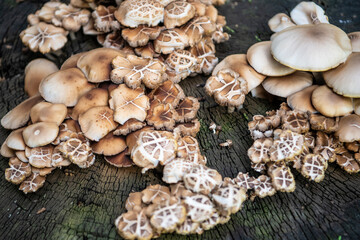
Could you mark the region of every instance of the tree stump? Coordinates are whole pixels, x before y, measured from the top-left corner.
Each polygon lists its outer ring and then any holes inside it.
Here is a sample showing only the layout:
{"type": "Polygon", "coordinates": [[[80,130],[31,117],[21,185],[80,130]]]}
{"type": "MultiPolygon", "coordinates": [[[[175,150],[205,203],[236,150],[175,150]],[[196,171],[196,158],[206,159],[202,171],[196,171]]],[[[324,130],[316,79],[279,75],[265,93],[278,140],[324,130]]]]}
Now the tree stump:
{"type": "MultiPolygon", "coordinates": [[[[91,168],[81,169],[75,166],[56,170],[48,176],[44,187],[36,193],[25,195],[14,185],[5,180],[4,173],[9,160],[2,158],[0,164],[0,233],[1,239],[120,239],[114,225],[115,218],[124,212],[125,201],[131,191],[140,191],[150,184],[162,183],[160,171],[152,170],[142,175],[139,168],[135,167],[120,169],[109,165],[101,158],[97,157],[96,163],[91,168]],[[43,213],[36,213],[44,207],[43,213]]],[[[360,220],[360,174],[350,175],[334,164],[330,164],[323,182],[319,183],[310,182],[294,171],[297,186],[294,193],[278,193],[274,196],[247,202],[241,211],[233,215],[227,224],[218,226],[200,236],[192,235],[191,238],[204,239],[360,239],[360,229],[357,224],[360,220]]],[[[253,174],[247,154],[247,150],[253,142],[247,129],[247,124],[254,114],[263,114],[269,110],[278,108],[280,102],[269,103],[265,101],[247,97],[242,110],[228,115],[226,108],[217,106],[200,85],[205,83],[206,76],[198,76],[180,82],[187,95],[204,98],[198,114],[201,124],[201,130],[197,137],[201,146],[202,153],[207,157],[209,166],[216,169],[225,177],[235,177],[239,171],[249,171],[253,174]],[[208,128],[211,121],[222,126],[222,131],[215,136],[208,128]],[[234,144],[232,148],[221,148],[218,144],[230,138],[234,144]]],[[[1,117],[26,98],[23,87],[25,66],[30,60],[43,56],[25,49],[18,35],[26,26],[26,16],[40,8],[45,1],[29,1],[1,0],[0,5],[0,45],[1,49],[0,80],[0,113],[1,117]]],[[[271,34],[266,22],[275,14],[281,12],[288,13],[300,0],[244,0],[240,1],[228,0],[224,6],[219,7],[220,14],[225,15],[229,26],[227,30],[232,36],[228,42],[217,45],[217,56],[221,59],[230,54],[245,53],[250,46],[260,40],[268,40],[271,34]]],[[[360,21],[360,2],[348,0],[319,0],[315,2],[322,6],[329,17],[330,22],[340,27],[346,32],[359,31],[360,21]]],[[[56,64],[60,65],[71,54],[98,47],[96,39],[78,32],[75,39],[67,43],[60,56],[56,56],[56,64]]],[[[173,234],[166,234],[160,239],[186,239],[191,237],[173,234]]],[[[10,131],[0,128],[0,139],[2,144],[10,131]]]]}

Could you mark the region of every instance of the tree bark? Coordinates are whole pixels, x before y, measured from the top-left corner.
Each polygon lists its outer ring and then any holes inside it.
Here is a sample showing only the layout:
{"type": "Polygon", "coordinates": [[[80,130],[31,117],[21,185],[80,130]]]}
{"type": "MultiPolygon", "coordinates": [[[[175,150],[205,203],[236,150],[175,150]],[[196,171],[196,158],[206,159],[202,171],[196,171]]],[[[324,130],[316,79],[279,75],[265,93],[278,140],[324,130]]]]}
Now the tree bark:
{"type": "MultiPolygon", "coordinates": [[[[119,169],[109,165],[102,158],[97,157],[96,163],[88,169],[81,169],[75,166],[56,170],[47,177],[44,187],[36,193],[25,195],[15,186],[4,179],[4,172],[8,165],[8,160],[3,158],[0,162],[0,238],[5,239],[119,239],[114,224],[115,218],[125,211],[124,202],[131,191],[140,191],[150,184],[162,183],[160,173],[154,170],[142,175],[138,167],[119,169]],[[47,209],[42,213],[36,214],[42,208],[47,209]]],[[[360,220],[360,174],[349,175],[334,164],[330,164],[323,182],[319,183],[310,182],[294,171],[297,186],[294,193],[278,193],[274,196],[247,202],[241,211],[233,215],[227,224],[218,226],[200,236],[190,236],[197,239],[338,239],[360,239],[360,229],[357,224],[360,220]]],[[[216,169],[225,177],[235,177],[239,171],[250,171],[253,175],[257,174],[250,169],[250,161],[247,156],[247,149],[251,146],[252,141],[246,125],[253,115],[264,113],[279,106],[279,102],[269,103],[265,101],[247,97],[242,110],[227,114],[227,109],[216,105],[212,98],[207,96],[203,88],[195,86],[205,83],[207,77],[199,76],[180,82],[187,95],[204,98],[198,114],[201,124],[201,129],[197,137],[203,153],[207,156],[209,166],[216,169]],[[222,131],[215,136],[208,128],[211,121],[222,126],[222,131]],[[218,146],[227,139],[233,140],[233,147],[228,149],[218,146]]],[[[26,16],[40,8],[44,1],[28,1],[17,3],[13,0],[2,0],[0,4],[0,62],[0,118],[26,98],[23,87],[25,66],[32,59],[45,56],[25,50],[18,35],[26,26],[26,16]]],[[[230,41],[217,46],[217,56],[221,59],[230,54],[243,53],[253,44],[259,40],[269,40],[271,33],[267,26],[267,21],[275,14],[281,12],[288,13],[300,1],[288,0],[245,0],[239,1],[229,0],[226,5],[219,7],[219,13],[226,16],[231,36],[230,41]]],[[[324,8],[331,22],[347,32],[359,31],[360,21],[360,2],[348,0],[322,0],[316,2],[324,8]]],[[[91,49],[98,46],[95,38],[78,32],[75,39],[67,43],[56,63],[60,65],[71,54],[91,49]]],[[[187,239],[190,237],[168,234],[160,239],[187,239]]],[[[0,140],[2,144],[10,131],[0,128],[0,140]]]]}

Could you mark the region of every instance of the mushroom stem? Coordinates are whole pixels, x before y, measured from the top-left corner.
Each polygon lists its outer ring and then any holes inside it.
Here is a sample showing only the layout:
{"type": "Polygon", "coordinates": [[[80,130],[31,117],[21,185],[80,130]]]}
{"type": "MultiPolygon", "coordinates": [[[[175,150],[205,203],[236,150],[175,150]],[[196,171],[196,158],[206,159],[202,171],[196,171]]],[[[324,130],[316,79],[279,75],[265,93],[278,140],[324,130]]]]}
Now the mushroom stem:
{"type": "Polygon", "coordinates": [[[76,37],[74,32],[72,31],[70,31],[69,35],[71,40],[74,41],[76,40],[76,37]]]}
{"type": "Polygon", "coordinates": [[[229,106],[228,109],[228,113],[233,113],[235,111],[235,107],[229,106]]]}

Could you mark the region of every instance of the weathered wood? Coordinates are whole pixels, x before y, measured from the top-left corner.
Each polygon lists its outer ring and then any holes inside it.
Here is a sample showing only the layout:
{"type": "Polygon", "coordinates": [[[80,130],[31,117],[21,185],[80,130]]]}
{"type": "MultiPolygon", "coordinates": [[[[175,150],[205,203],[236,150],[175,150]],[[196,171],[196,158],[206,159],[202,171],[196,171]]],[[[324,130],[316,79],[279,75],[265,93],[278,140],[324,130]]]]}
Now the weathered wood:
{"type": "MultiPolygon", "coordinates": [[[[138,168],[118,169],[108,164],[102,159],[98,158],[95,165],[88,169],[80,169],[74,166],[64,169],[58,169],[48,177],[44,187],[37,193],[25,195],[4,179],[4,170],[8,167],[7,160],[1,158],[0,165],[0,239],[119,239],[113,223],[116,217],[124,211],[124,202],[131,191],[140,191],[150,184],[161,183],[161,174],[153,170],[142,176],[138,168]],[[41,208],[46,208],[46,212],[35,214],[41,208]]],[[[360,213],[360,175],[349,175],[334,164],[330,164],[324,181],[319,184],[307,181],[296,172],[296,189],[293,194],[279,193],[274,196],[247,202],[242,211],[232,216],[230,222],[205,232],[201,237],[191,236],[197,239],[321,239],[329,238],[336,239],[340,236],[344,239],[360,239],[360,229],[358,225],[360,213]]],[[[204,82],[207,77],[194,77],[180,83],[187,94],[205,98],[198,115],[201,120],[201,130],[198,137],[203,153],[207,156],[209,166],[217,169],[223,176],[235,177],[238,171],[251,171],[247,151],[252,142],[247,129],[247,122],[255,114],[262,114],[266,111],[277,107],[278,103],[269,103],[248,97],[241,112],[227,114],[226,109],[216,105],[212,99],[205,94],[204,89],[195,86],[204,82]],[[207,127],[212,120],[223,127],[219,135],[213,135],[207,127]],[[232,139],[235,144],[232,149],[221,148],[217,145],[227,139],[232,139]]],[[[0,117],[26,98],[23,88],[24,68],[29,61],[42,55],[22,50],[23,46],[17,34],[26,27],[26,15],[35,12],[44,1],[27,1],[16,4],[14,0],[1,0],[0,5],[0,36],[1,42],[0,91],[0,117]]],[[[251,0],[231,1],[219,8],[221,14],[226,15],[229,27],[235,31],[229,42],[217,46],[218,55],[221,59],[230,54],[245,52],[258,39],[264,40],[269,39],[271,33],[267,26],[267,20],[279,11],[287,13],[300,1],[288,0],[251,0]]],[[[317,2],[325,8],[331,22],[348,32],[360,30],[360,2],[348,0],[323,0],[317,2]]],[[[98,46],[94,37],[85,37],[80,33],[76,33],[77,40],[67,43],[57,65],[72,54],[98,46]]],[[[184,239],[189,238],[176,235],[165,235],[161,239],[184,239]]],[[[9,132],[0,128],[0,142],[4,141],[9,132]]]]}

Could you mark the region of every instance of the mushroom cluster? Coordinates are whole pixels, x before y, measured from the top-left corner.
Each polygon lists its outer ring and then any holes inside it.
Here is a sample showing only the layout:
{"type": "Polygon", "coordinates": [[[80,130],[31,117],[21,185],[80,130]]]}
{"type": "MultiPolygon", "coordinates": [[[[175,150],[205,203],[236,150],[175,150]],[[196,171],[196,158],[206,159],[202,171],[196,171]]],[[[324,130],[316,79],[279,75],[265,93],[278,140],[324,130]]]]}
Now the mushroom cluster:
{"type": "Polygon", "coordinates": [[[344,116],[353,112],[360,113],[360,93],[359,86],[360,82],[357,76],[359,75],[360,54],[357,48],[358,41],[357,32],[347,34],[337,27],[329,23],[323,9],[312,2],[301,2],[290,12],[291,18],[283,13],[277,14],[267,22],[271,30],[275,32],[271,37],[271,41],[264,41],[256,43],[249,48],[246,54],[237,54],[228,56],[215,67],[211,77],[207,81],[205,88],[207,93],[220,105],[228,107],[230,112],[241,108],[247,93],[251,92],[254,97],[267,98],[274,96],[287,99],[289,106],[294,110],[318,112],[325,116],[330,117],[344,116]],[[224,71],[228,72],[225,79],[224,71]],[[314,81],[318,85],[313,85],[314,81]]]}
{"type": "MultiPolygon", "coordinates": [[[[121,69],[117,81],[132,81],[129,78],[137,74],[144,75],[138,68],[151,67],[146,73],[150,73],[153,65],[157,70],[161,69],[167,73],[167,78],[177,83],[189,75],[193,76],[202,73],[209,75],[219,60],[215,55],[215,49],[214,42],[219,43],[229,39],[229,35],[223,31],[226,21],[224,16],[219,15],[213,4],[223,4],[225,1],[183,0],[172,0],[168,1],[156,0],[129,0],[112,2],[103,1],[74,0],[68,5],[58,2],[48,2],[34,14],[28,16],[29,27],[20,34],[23,43],[33,51],[38,51],[45,53],[61,49],[66,42],[68,32],[77,32],[82,26],[84,34],[97,36],[98,43],[105,47],[117,49],[148,59],[141,61],[134,57],[130,59],[118,59],[114,65],[121,69]],[[158,59],[166,65],[154,64],[152,59],[158,59]],[[122,68],[129,69],[128,73],[122,68]]],[[[146,76],[147,81],[151,81],[154,75],[146,76]]],[[[134,86],[140,85],[136,82],[134,86]]]]}
{"type": "MultiPolygon", "coordinates": [[[[155,168],[159,164],[164,165],[178,157],[191,162],[207,162],[200,152],[198,143],[195,137],[200,128],[200,124],[196,117],[200,105],[196,98],[186,96],[179,85],[165,78],[164,64],[157,60],[147,59],[109,48],[100,48],[72,56],[64,62],[60,70],[52,63],[45,59],[35,59],[26,67],[25,90],[31,97],[20,104],[9,112],[2,118],[1,123],[4,128],[13,130],[1,146],[1,155],[10,159],[5,175],[7,180],[15,184],[19,184],[32,180],[36,186],[30,189],[34,192],[43,185],[46,175],[56,168],[75,164],[82,168],[90,167],[95,161],[95,154],[104,155],[107,162],[117,167],[127,167],[135,165],[142,167],[144,172],[148,169],[155,168]],[[48,68],[40,72],[39,67],[48,68]],[[122,60],[124,67],[119,66],[122,60]]],[[[31,191],[21,185],[20,189],[27,193],[31,191]]]]}

